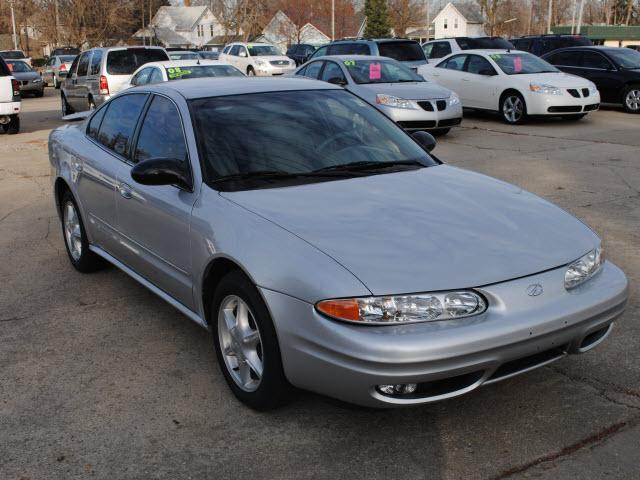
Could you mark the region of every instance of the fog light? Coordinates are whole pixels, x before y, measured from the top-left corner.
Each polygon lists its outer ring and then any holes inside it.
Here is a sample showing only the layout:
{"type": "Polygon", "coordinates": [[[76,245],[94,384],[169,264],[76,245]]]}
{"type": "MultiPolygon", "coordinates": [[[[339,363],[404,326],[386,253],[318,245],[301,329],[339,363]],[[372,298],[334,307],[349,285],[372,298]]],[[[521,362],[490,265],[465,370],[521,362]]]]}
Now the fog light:
{"type": "Polygon", "coordinates": [[[410,394],[415,392],[418,384],[408,383],[410,384],[380,385],[376,388],[382,393],[386,395],[405,395],[410,394]]]}

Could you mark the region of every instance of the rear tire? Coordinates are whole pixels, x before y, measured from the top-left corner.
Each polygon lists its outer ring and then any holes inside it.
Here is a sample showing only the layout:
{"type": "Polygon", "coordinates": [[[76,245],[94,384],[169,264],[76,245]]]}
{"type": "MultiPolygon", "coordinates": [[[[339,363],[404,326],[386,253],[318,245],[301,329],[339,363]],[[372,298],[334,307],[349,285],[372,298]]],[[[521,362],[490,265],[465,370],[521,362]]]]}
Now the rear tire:
{"type": "Polygon", "coordinates": [[[284,375],[280,350],[274,325],[268,310],[257,289],[241,271],[232,271],[221,280],[216,290],[211,304],[210,323],[215,350],[219,366],[228,385],[236,397],[247,406],[258,411],[264,411],[276,408],[288,400],[291,389],[284,375]]]}
{"type": "Polygon", "coordinates": [[[104,268],[106,262],[99,256],[90,250],[89,244],[83,222],[79,210],[71,192],[67,190],[64,194],[61,202],[62,224],[62,229],[63,237],[67,253],[73,267],[81,273],[90,273],[104,268]]]}
{"type": "Polygon", "coordinates": [[[17,134],[19,133],[20,129],[20,120],[18,115],[11,115],[10,117],[11,119],[9,123],[3,126],[5,132],[10,135],[17,134]]]}
{"type": "Polygon", "coordinates": [[[526,104],[522,95],[514,91],[510,91],[502,95],[503,96],[500,103],[500,112],[505,123],[512,125],[517,125],[525,123],[527,119],[527,115],[526,104]]]}
{"type": "Polygon", "coordinates": [[[625,88],[623,94],[622,103],[624,108],[626,112],[631,113],[640,113],[640,85],[632,85],[625,88]]]}
{"type": "Polygon", "coordinates": [[[92,97],[89,97],[88,100],[88,110],[91,111],[95,110],[96,108],[95,102],[94,101],[92,97]]]}
{"type": "Polygon", "coordinates": [[[68,103],[66,99],[65,93],[61,93],[61,109],[62,115],[63,117],[67,115],[73,114],[74,112],[70,105],[68,103]]]}

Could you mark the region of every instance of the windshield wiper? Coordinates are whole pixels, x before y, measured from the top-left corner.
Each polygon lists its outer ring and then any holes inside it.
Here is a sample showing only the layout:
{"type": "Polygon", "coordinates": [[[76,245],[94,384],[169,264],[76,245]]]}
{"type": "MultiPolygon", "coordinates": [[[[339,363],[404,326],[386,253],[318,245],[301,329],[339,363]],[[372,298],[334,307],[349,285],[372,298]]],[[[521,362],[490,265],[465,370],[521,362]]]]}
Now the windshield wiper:
{"type": "Polygon", "coordinates": [[[344,173],[324,172],[312,171],[314,172],[291,172],[281,171],[261,170],[227,175],[216,178],[210,183],[218,183],[230,181],[261,179],[273,179],[275,180],[282,179],[312,177],[344,177],[344,173]]]}
{"type": "Polygon", "coordinates": [[[409,166],[426,167],[427,165],[417,160],[405,160],[401,161],[384,162],[372,161],[361,161],[325,167],[315,170],[311,173],[319,173],[335,171],[360,171],[375,170],[401,166],[409,166]]]}

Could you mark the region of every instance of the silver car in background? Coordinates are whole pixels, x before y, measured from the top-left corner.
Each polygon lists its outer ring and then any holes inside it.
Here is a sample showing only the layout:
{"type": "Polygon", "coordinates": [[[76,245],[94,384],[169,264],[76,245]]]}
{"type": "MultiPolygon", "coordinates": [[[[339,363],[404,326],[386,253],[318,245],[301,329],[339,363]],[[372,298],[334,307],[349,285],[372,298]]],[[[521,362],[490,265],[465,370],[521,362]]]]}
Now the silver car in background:
{"type": "Polygon", "coordinates": [[[140,67],[132,76],[129,86],[131,87],[158,83],[168,81],[208,77],[212,78],[217,77],[242,77],[246,76],[242,72],[232,65],[217,61],[205,60],[198,59],[196,60],[174,60],[162,62],[151,62],[140,67]]]}
{"type": "Polygon", "coordinates": [[[600,239],[588,226],[552,204],[520,188],[477,173],[447,166],[429,154],[435,140],[426,132],[407,133],[378,110],[341,87],[309,79],[205,78],[135,87],[111,99],[81,123],[56,129],[50,134],[49,151],[56,205],[70,262],[79,272],[92,272],[109,261],[211,332],[219,366],[234,395],[255,409],[271,409],[284,401],[291,385],[363,405],[386,407],[420,404],[452,397],[549,363],[570,354],[586,352],[604,340],[625,308],[628,292],[625,274],[605,258],[600,239]]]}
{"type": "Polygon", "coordinates": [[[50,58],[45,65],[42,74],[43,79],[48,85],[52,86],[56,89],[60,88],[61,84],[66,78],[77,55],[58,55],[50,58]]]}
{"type": "Polygon", "coordinates": [[[28,63],[22,60],[6,60],[6,63],[11,71],[14,78],[19,82],[21,95],[31,94],[37,97],[42,97],[44,93],[45,84],[39,73],[32,68],[28,63]]]}
{"type": "Polygon", "coordinates": [[[380,110],[408,131],[428,130],[435,134],[447,134],[451,128],[461,123],[463,115],[462,105],[457,95],[450,90],[428,81],[408,67],[395,60],[386,57],[357,55],[338,55],[315,58],[295,71],[295,75],[318,79],[342,86],[380,110]]]}

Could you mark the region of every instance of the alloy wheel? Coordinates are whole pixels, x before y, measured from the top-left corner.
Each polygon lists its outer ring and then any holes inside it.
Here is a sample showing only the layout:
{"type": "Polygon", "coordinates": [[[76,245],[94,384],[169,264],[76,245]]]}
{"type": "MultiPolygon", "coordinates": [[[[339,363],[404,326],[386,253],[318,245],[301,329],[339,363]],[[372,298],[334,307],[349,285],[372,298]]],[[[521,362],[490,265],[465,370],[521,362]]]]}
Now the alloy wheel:
{"type": "Polygon", "coordinates": [[[252,392],[258,389],[263,375],[264,363],[262,343],[259,329],[254,316],[249,307],[241,298],[235,295],[229,295],[221,302],[218,314],[218,335],[220,347],[226,368],[238,387],[247,392],[252,392]]]}
{"type": "Polygon", "coordinates": [[[640,89],[632,89],[626,94],[625,101],[626,105],[629,110],[636,111],[640,110],[640,89]]]}
{"type": "Polygon", "coordinates": [[[516,123],[521,120],[524,112],[524,105],[522,100],[517,96],[510,96],[505,99],[503,106],[503,114],[506,120],[510,123],[516,123]]]}
{"type": "Polygon", "coordinates": [[[67,202],[64,209],[64,219],[63,217],[65,240],[72,259],[78,262],[82,254],[82,237],[79,217],[75,207],[72,202],[67,202]]]}

